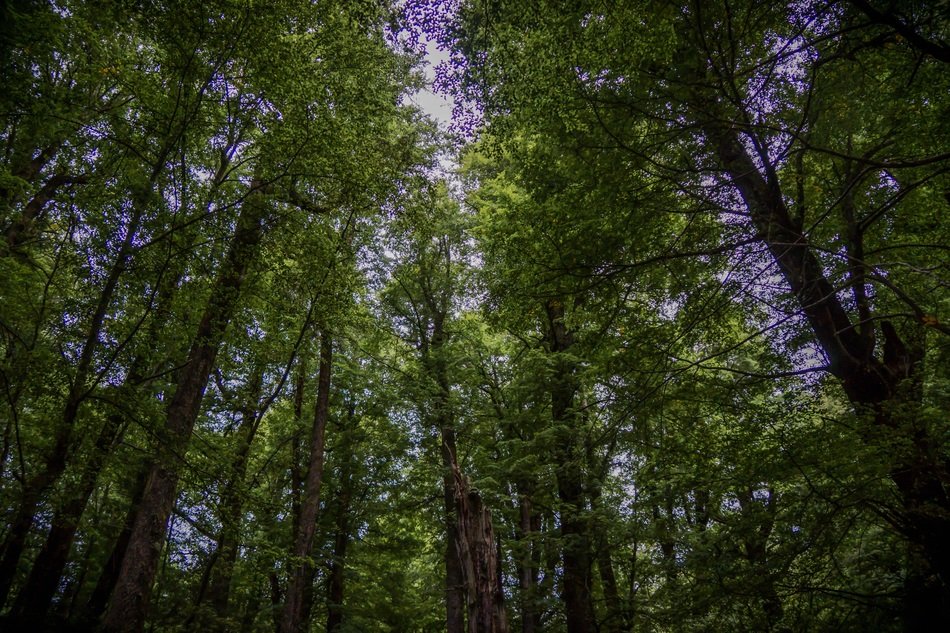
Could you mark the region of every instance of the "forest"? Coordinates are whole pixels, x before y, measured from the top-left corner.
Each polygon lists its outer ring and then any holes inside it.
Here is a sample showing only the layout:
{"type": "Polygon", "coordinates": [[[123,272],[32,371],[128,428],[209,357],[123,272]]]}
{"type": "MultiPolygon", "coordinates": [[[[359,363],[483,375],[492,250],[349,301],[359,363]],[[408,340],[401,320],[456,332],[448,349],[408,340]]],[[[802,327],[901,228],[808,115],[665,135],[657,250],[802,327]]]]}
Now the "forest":
{"type": "Polygon", "coordinates": [[[923,0],[3,0],[0,15],[0,630],[13,632],[460,633],[923,632],[950,628],[950,2],[923,0]],[[452,122],[439,121],[418,104],[426,89],[452,99],[452,122]]]}

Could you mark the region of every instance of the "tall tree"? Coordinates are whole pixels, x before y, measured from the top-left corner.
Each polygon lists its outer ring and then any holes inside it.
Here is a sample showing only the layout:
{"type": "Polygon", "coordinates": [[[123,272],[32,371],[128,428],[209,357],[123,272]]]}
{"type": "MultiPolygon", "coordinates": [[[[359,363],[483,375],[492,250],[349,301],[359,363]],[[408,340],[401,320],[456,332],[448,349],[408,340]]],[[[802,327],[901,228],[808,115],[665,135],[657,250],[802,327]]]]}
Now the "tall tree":
{"type": "MultiPolygon", "coordinates": [[[[542,135],[573,151],[613,156],[637,167],[659,185],[671,183],[700,209],[719,213],[727,234],[744,228],[744,239],[759,244],[790,294],[756,290],[759,300],[777,303],[773,319],[807,333],[819,366],[834,378],[856,414],[863,418],[865,441],[891,453],[890,474],[898,504],[880,498],[895,514],[894,526],[911,546],[906,587],[908,627],[924,626],[916,614],[945,617],[935,606],[947,592],[947,551],[936,533],[945,531],[950,514],[946,495],[947,459],[940,422],[923,412],[940,394],[925,387],[941,374],[931,369],[944,332],[940,305],[927,290],[928,280],[903,268],[903,256],[918,262],[917,272],[939,266],[940,252],[910,221],[946,203],[939,197],[947,160],[938,142],[947,132],[939,116],[946,76],[943,64],[902,35],[895,42],[893,27],[854,13],[847,4],[770,5],[696,2],[682,6],[645,3],[608,11],[583,3],[566,12],[550,3],[531,10],[463,3],[449,38],[470,61],[456,70],[472,80],[463,84],[498,128],[542,135]],[[846,75],[856,78],[845,95],[838,89],[846,75]],[[926,102],[914,116],[908,110],[926,102]]],[[[934,28],[941,18],[921,9],[921,29],[934,28]]],[[[763,258],[739,251],[749,269],[763,269],[763,258]]],[[[631,267],[650,260],[633,256],[621,263],[631,267]]],[[[712,245],[695,254],[715,255],[712,245]]],[[[662,257],[678,255],[675,244],[662,257]]],[[[788,346],[790,357],[803,348],[788,346]]]]}

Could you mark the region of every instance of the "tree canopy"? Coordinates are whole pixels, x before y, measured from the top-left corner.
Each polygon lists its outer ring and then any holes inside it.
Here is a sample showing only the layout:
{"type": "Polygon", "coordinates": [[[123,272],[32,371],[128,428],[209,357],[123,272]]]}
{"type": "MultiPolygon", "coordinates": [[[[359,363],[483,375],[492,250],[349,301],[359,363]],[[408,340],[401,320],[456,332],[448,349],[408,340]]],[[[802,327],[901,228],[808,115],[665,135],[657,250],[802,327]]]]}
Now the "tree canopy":
{"type": "Polygon", "coordinates": [[[930,631],[950,628],[950,260],[950,7],[937,2],[682,0],[484,2],[474,0],[180,1],[12,0],[0,6],[0,622],[2,630],[115,632],[190,631],[533,633],[740,631],[930,631]],[[453,124],[443,127],[412,102],[434,77],[434,88],[455,99],[453,124]],[[442,49],[445,60],[426,70],[426,47],[442,49]]]}

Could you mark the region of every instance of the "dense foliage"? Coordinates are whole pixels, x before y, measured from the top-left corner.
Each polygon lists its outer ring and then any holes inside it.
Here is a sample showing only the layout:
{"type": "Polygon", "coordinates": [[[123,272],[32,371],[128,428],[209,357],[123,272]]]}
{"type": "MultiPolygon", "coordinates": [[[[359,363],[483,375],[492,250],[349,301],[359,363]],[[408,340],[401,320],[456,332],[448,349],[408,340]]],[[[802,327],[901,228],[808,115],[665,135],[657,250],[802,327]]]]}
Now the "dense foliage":
{"type": "Polygon", "coordinates": [[[950,369],[948,272],[950,183],[950,7],[936,2],[584,1],[380,0],[10,1],[0,6],[0,613],[2,630],[153,631],[447,631],[451,633],[677,631],[929,631],[950,628],[950,369]],[[453,130],[442,130],[412,103],[422,85],[425,42],[448,51],[434,81],[457,103],[453,130]]]}

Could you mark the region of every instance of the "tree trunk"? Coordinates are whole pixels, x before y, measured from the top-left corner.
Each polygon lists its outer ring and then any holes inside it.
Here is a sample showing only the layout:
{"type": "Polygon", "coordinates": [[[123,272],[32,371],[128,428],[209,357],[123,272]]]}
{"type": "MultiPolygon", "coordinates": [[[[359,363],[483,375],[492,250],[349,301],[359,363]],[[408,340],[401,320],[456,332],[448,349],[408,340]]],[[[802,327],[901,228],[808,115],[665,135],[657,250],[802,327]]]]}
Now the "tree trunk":
{"type": "Polygon", "coordinates": [[[462,567],[459,557],[458,528],[458,519],[455,498],[455,486],[452,465],[455,459],[456,447],[454,427],[448,426],[441,428],[443,477],[443,504],[445,523],[446,544],[444,549],[446,605],[446,633],[464,633],[464,581],[462,567]]]}
{"type": "Polygon", "coordinates": [[[350,538],[350,506],[353,486],[351,469],[347,462],[341,475],[338,513],[334,541],[333,558],[330,569],[327,593],[327,607],[328,611],[326,633],[335,633],[343,624],[343,613],[342,609],[345,591],[346,553],[350,538]]]}
{"type": "Polygon", "coordinates": [[[26,482],[16,516],[5,540],[0,565],[0,607],[6,602],[27,537],[33,525],[36,511],[42,498],[64,473],[72,450],[72,440],[74,428],[81,406],[89,394],[91,388],[88,383],[92,370],[95,353],[99,345],[104,323],[119,281],[125,271],[134,249],[134,243],[151,189],[143,189],[135,194],[133,202],[134,211],[121,246],[112,265],[93,314],[65,403],[63,415],[57,427],[51,452],[46,458],[40,471],[26,482]]]}
{"type": "Polygon", "coordinates": [[[332,341],[328,331],[323,331],[321,337],[320,364],[318,376],[318,390],[310,448],[309,468],[304,486],[300,520],[294,543],[288,586],[280,622],[280,633],[300,633],[307,630],[308,622],[303,622],[305,586],[313,582],[313,567],[309,559],[319,511],[320,494],[323,478],[325,433],[329,409],[329,398],[332,356],[332,341]]]}
{"type": "Polygon", "coordinates": [[[560,301],[551,298],[545,305],[549,327],[548,336],[550,352],[555,355],[555,372],[550,385],[552,408],[552,421],[556,429],[555,469],[561,512],[562,559],[563,565],[562,594],[565,607],[568,633],[590,633],[593,629],[593,609],[590,592],[590,550],[585,516],[584,474],[579,455],[577,420],[574,409],[574,402],[577,386],[573,363],[562,355],[574,345],[573,333],[566,327],[564,307],[560,301]]]}
{"type": "Polygon", "coordinates": [[[935,449],[936,443],[918,416],[921,352],[909,348],[888,321],[880,322],[885,344],[880,358],[874,354],[874,339],[861,335],[838,298],[807,238],[792,220],[785,204],[774,167],[764,159],[765,176],[756,165],[734,129],[720,125],[708,125],[705,132],[713,143],[720,162],[741,195],[760,239],[764,242],[793,292],[819,344],[829,359],[829,371],[840,380],[844,391],[859,416],[864,416],[897,447],[889,472],[902,500],[902,532],[921,556],[925,568],[918,572],[922,577],[935,576],[935,580],[913,590],[920,595],[908,595],[910,612],[927,612],[950,627],[950,618],[939,605],[950,599],[950,522],[950,465],[935,449]]]}
{"type": "MultiPolygon", "coordinates": [[[[119,413],[112,413],[101,428],[91,454],[78,466],[79,472],[78,477],[67,484],[64,496],[64,505],[55,511],[48,537],[14,606],[13,613],[20,613],[26,619],[36,619],[46,613],[64,572],[70,549],[77,533],[80,521],[97,484],[98,476],[105,464],[109,451],[118,440],[122,431],[123,415],[119,413]]],[[[158,348],[161,344],[159,332],[163,315],[167,317],[167,306],[176,291],[181,272],[176,275],[167,275],[164,268],[158,279],[160,302],[149,325],[144,347],[150,351],[158,348]]],[[[147,356],[139,354],[131,362],[124,388],[135,390],[146,380],[149,373],[147,356]]]]}
{"type": "Polygon", "coordinates": [[[95,488],[99,473],[120,431],[122,417],[118,414],[111,414],[101,429],[87,462],[83,464],[79,479],[69,484],[65,496],[65,505],[56,509],[47,538],[31,569],[29,576],[14,602],[12,613],[26,621],[39,619],[46,613],[58,588],[82,515],[95,488]]]}
{"type": "Polygon", "coordinates": [[[165,537],[166,525],[175,501],[180,460],[184,456],[199,412],[205,389],[227,326],[235,310],[244,278],[251,261],[255,256],[263,235],[263,221],[267,208],[258,191],[261,186],[255,181],[239,217],[232,242],[210,294],[189,353],[187,364],[181,373],[176,390],[168,406],[164,442],[159,448],[156,460],[152,463],[113,594],[103,620],[103,631],[137,633],[143,630],[148,609],[151,590],[165,537]]]}
{"type": "Polygon", "coordinates": [[[351,506],[355,483],[354,467],[356,457],[353,453],[354,449],[352,436],[358,424],[355,402],[350,401],[347,408],[347,422],[342,441],[338,444],[343,462],[339,470],[339,486],[336,498],[336,514],[333,556],[329,573],[327,592],[327,618],[326,633],[334,633],[342,626],[344,617],[343,606],[346,584],[346,555],[351,536],[351,506]]]}
{"type": "Polygon", "coordinates": [[[148,467],[143,467],[138,474],[132,491],[129,509],[124,520],[122,529],[117,537],[109,556],[101,571],[93,591],[87,602],[80,618],[89,622],[96,622],[105,611],[110,597],[113,593],[126,552],[141,501],[144,496],[148,473],[148,467]]]}
{"type": "Polygon", "coordinates": [[[419,333],[422,344],[422,358],[428,378],[435,383],[436,388],[432,418],[434,425],[439,429],[441,442],[440,450],[443,470],[443,504],[445,527],[445,540],[444,561],[445,567],[446,633],[465,633],[465,590],[463,573],[459,554],[458,531],[458,508],[456,503],[455,482],[453,471],[457,453],[455,430],[450,401],[451,390],[443,350],[448,337],[443,328],[447,312],[430,299],[427,304],[430,314],[432,329],[431,336],[421,327],[419,333]]]}
{"type": "Polygon", "coordinates": [[[608,633],[618,633],[629,630],[629,626],[626,621],[626,610],[620,599],[611,554],[610,542],[607,534],[608,526],[601,513],[601,488],[598,481],[591,489],[591,507],[596,518],[596,526],[593,531],[596,535],[595,556],[600,577],[607,614],[607,617],[600,628],[608,633]]]}
{"type": "Polygon", "coordinates": [[[516,562],[519,581],[522,633],[538,633],[541,629],[541,615],[539,607],[538,582],[541,548],[537,540],[540,530],[540,518],[533,509],[529,487],[523,484],[517,487],[518,497],[519,524],[517,534],[521,552],[516,562]]]}
{"type": "Polygon", "coordinates": [[[752,489],[736,491],[742,513],[753,525],[747,525],[743,533],[744,554],[756,578],[766,624],[766,630],[773,631],[784,615],[784,608],[780,597],[777,592],[773,576],[770,570],[768,555],[768,541],[774,527],[775,503],[773,490],[769,489],[767,499],[763,506],[756,501],[752,489]]]}
{"type": "Polygon", "coordinates": [[[216,628],[227,627],[232,577],[240,543],[241,518],[244,508],[242,489],[246,475],[251,446],[259,426],[261,411],[260,399],[263,381],[263,369],[256,369],[251,377],[241,410],[241,423],[236,433],[236,446],[228,480],[221,495],[220,512],[221,529],[217,540],[216,555],[213,559],[207,597],[217,617],[216,628]]]}
{"type": "Polygon", "coordinates": [[[483,504],[477,492],[471,490],[456,464],[453,460],[453,475],[458,524],[457,545],[466,590],[468,633],[508,633],[507,616],[503,600],[503,591],[500,581],[499,561],[495,544],[490,512],[483,504]]]}

